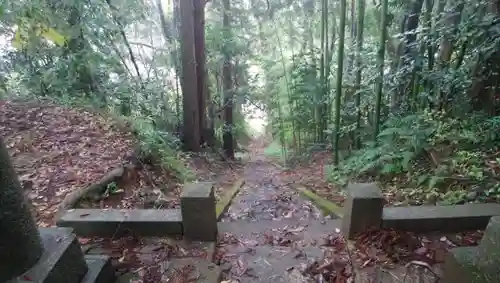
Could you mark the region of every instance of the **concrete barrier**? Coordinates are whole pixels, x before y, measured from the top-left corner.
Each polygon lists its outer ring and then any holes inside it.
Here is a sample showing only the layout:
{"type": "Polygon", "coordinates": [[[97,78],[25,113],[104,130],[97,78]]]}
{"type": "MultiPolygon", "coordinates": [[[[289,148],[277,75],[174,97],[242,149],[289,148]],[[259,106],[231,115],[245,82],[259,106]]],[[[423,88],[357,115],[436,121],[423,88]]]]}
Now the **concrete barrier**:
{"type": "Polygon", "coordinates": [[[77,235],[87,237],[97,236],[102,237],[120,237],[125,235],[148,236],[157,236],[184,235],[188,240],[215,241],[217,236],[217,224],[216,205],[213,183],[195,183],[185,185],[181,198],[181,209],[74,209],[64,212],[56,222],[58,227],[71,227],[77,235]]]}
{"type": "Polygon", "coordinates": [[[434,231],[449,232],[456,232],[472,230],[485,229],[492,216],[500,216],[500,204],[472,204],[441,206],[383,207],[384,201],[381,191],[375,183],[369,183],[367,184],[353,184],[347,187],[349,192],[344,209],[343,228],[344,233],[350,240],[355,234],[365,232],[370,228],[390,228],[402,231],[417,232],[430,232],[434,231]]]}

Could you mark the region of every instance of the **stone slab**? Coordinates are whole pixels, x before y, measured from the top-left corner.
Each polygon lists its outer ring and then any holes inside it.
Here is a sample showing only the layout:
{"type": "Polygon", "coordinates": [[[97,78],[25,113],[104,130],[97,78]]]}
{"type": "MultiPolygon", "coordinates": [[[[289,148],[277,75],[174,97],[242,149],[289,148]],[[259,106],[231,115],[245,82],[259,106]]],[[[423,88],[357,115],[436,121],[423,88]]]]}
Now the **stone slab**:
{"type": "Polygon", "coordinates": [[[489,221],[492,216],[500,215],[500,204],[464,204],[466,205],[442,206],[422,206],[400,207],[388,207],[383,209],[382,226],[385,228],[391,228],[404,231],[419,232],[429,232],[433,231],[450,232],[458,232],[472,230],[485,229],[489,221]]]}
{"type": "Polygon", "coordinates": [[[45,283],[68,283],[81,282],[88,270],[85,260],[78,241],[71,228],[39,228],[44,248],[44,252],[38,263],[22,275],[8,283],[26,283],[30,282],[45,283]]]}
{"type": "Polygon", "coordinates": [[[357,198],[366,199],[377,199],[382,198],[384,197],[379,187],[376,183],[350,183],[346,189],[348,190],[350,196],[357,198]]]}
{"type": "Polygon", "coordinates": [[[73,228],[77,235],[87,237],[95,236],[106,237],[119,237],[132,234],[138,236],[155,236],[178,235],[182,235],[182,220],[181,211],[177,209],[81,209],[67,210],[57,221],[57,226],[73,228]]]}
{"type": "Polygon", "coordinates": [[[216,203],[213,185],[212,183],[197,183],[186,185],[181,196],[181,207],[183,223],[183,233],[186,238],[190,240],[205,241],[215,241],[217,238],[217,226],[216,203]]]}
{"type": "Polygon", "coordinates": [[[500,282],[500,269],[495,265],[489,265],[488,263],[484,262],[477,247],[461,247],[452,249],[447,255],[443,267],[443,277],[442,279],[443,283],[496,283],[500,282]]]}
{"type": "Polygon", "coordinates": [[[85,260],[88,267],[88,271],[81,283],[110,283],[115,282],[116,278],[115,277],[115,271],[111,264],[110,257],[105,255],[85,255],[85,260]]]}
{"type": "Polygon", "coordinates": [[[484,262],[488,262],[489,264],[494,265],[500,266],[500,216],[493,216],[490,220],[487,226],[482,239],[479,245],[479,249],[482,256],[484,262]]]}
{"type": "Polygon", "coordinates": [[[380,228],[382,220],[382,213],[385,200],[377,184],[375,183],[360,183],[358,184],[352,184],[347,188],[349,193],[344,206],[344,216],[342,219],[342,232],[348,239],[352,239],[357,234],[365,231],[371,228],[380,228]]]}
{"type": "Polygon", "coordinates": [[[209,182],[201,182],[197,183],[189,183],[184,185],[183,190],[181,196],[181,198],[208,198],[213,197],[214,192],[213,189],[213,183],[209,182]]]}

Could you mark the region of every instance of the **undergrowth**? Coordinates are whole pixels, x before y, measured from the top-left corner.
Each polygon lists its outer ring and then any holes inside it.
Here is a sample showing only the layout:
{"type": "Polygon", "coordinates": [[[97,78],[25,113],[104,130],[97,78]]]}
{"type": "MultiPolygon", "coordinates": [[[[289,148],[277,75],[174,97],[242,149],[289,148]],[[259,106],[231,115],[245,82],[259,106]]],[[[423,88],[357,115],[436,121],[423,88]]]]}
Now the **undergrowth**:
{"type": "Polygon", "coordinates": [[[398,195],[400,201],[417,200],[417,202],[454,204],[475,201],[500,201],[500,187],[497,183],[500,179],[500,153],[498,147],[500,140],[500,116],[488,117],[478,114],[462,119],[447,117],[444,112],[426,111],[403,117],[395,117],[386,121],[377,143],[367,144],[360,150],[354,152],[336,168],[329,167],[329,181],[343,186],[351,179],[369,179],[379,181],[387,185],[388,189],[398,195]]]}
{"type": "Polygon", "coordinates": [[[192,180],[194,176],[193,172],[183,163],[180,154],[180,142],[176,137],[169,133],[160,131],[156,129],[151,119],[137,117],[133,119],[129,119],[135,134],[139,141],[139,156],[143,159],[153,159],[155,162],[159,162],[162,167],[174,173],[179,180],[184,182],[192,180]]]}

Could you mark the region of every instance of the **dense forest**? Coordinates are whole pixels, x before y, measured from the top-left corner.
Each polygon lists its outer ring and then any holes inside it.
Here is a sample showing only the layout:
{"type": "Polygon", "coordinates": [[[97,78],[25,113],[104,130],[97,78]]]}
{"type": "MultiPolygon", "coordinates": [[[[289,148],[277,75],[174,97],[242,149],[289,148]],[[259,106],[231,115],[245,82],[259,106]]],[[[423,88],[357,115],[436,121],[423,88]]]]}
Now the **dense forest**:
{"type": "Polygon", "coordinates": [[[115,1],[109,0],[36,1],[2,1],[0,8],[1,57],[0,72],[0,99],[33,98],[47,99],[70,105],[86,105],[114,115],[131,124],[142,143],[142,150],[159,155],[165,166],[181,171],[175,152],[182,149],[195,152],[212,149],[229,159],[255,134],[247,121],[257,113],[264,113],[267,121],[265,132],[274,139],[267,151],[287,164],[318,151],[331,151],[332,161],[327,174],[330,182],[340,186],[353,179],[377,179],[389,185],[396,184],[404,198],[431,203],[459,203],[467,201],[496,201],[500,196],[499,176],[500,108],[500,2],[480,0],[390,0],[337,0],[197,0],[115,1]]]}

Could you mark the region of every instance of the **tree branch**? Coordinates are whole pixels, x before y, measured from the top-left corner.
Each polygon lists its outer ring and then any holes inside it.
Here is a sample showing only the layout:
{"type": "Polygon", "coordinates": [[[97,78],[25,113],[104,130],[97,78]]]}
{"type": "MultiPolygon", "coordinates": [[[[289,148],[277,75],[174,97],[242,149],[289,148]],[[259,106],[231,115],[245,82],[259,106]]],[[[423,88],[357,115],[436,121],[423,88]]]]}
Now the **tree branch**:
{"type": "Polygon", "coordinates": [[[130,45],[137,45],[145,47],[152,49],[163,51],[169,51],[168,49],[160,47],[156,47],[152,45],[144,43],[138,42],[129,42],[130,45]]]}
{"type": "Polygon", "coordinates": [[[111,10],[111,14],[114,21],[116,22],[120,29],[120,33],[128,50],[129,54],[129,56],[133,64],[139,78],[141,86],[144,87],[143,84],[142,78],[139,70],[137,62],[134,55],[131,47],[127,39],[123,26],[119,20],[117,18],[115,12],[117,11],[116,7],[112,6],[110,0],[105,0],[111,10]]]}

